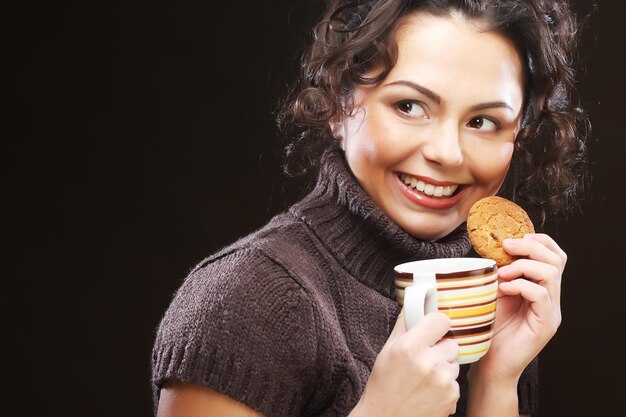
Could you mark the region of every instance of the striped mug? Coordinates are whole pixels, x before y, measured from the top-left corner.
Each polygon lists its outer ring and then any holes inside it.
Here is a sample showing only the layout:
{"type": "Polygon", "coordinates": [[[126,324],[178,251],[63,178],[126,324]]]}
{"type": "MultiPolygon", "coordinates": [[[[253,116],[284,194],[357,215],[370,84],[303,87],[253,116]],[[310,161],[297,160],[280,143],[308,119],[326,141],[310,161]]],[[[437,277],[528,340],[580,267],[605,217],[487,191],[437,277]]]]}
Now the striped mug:
{"type": "Polygon", "coordinates": [[[437,310],[449,316],[453,325],[445,337],[449,337],[458,342],[460,348],[459,363],[464,364],[478,361],[487,351],[491,342],[495,317],[498,282],[497,266],[494,260],[479,258],[447,258],[416,261],[402,264],[395,267],[395,280],[396,296],[399,303],[404,306],[406,325],[410,330],[424,315],[437,310]]]}

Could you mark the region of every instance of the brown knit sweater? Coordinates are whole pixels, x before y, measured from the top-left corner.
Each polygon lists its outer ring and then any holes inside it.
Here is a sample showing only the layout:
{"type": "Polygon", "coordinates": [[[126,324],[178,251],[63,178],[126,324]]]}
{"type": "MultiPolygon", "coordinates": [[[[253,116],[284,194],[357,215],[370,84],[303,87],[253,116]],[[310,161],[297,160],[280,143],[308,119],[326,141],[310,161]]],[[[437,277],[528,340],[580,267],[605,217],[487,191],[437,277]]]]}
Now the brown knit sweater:
{"type": "MultiPolygon", "coordinates": [[[[393,268],[397,263],[426,258],[464,256],[470,250],[470,244],[462,228],[438,242],[419,241],[406,233],[382,213],[355,181],[345,163],[341,151],[331,150],[324,155],[319,179],[313,191],[288,211],[273,218],[266,226],[205,260],[193,270],[177,292],[158,329],[152,360],[155,409],[164,380],[173,379],[210,387],[260,411],[268,417],[321,416],[346,416],[355,405],[365,386],[375,359],[395,324],[399,309],[394,297],[393,268]]],[[[524,376],[520,385],[520,411],[528,412],[535,408],[537,372],[534,365],[524,376]]],[[[463,415],[466,386],[463,372],[461,378],[462,396],[457,415],[463,415]]]]}

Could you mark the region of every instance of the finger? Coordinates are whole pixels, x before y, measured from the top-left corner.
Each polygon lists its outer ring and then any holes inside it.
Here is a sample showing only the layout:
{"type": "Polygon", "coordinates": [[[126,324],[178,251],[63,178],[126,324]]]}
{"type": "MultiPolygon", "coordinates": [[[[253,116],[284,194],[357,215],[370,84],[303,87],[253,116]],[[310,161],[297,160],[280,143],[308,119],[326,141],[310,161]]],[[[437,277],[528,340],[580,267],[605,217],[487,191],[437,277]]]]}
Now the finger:
{"type": "Polygon", "coordinates": [[[512,263],[498,269],[499,277],[501,280],[510,281],[514,279],[523,277],[545,286],[553,283],[560,284],[561,273],[555,265],[528,259],[518,259],[512,263]]]}
{"type": "Polygon", "coordinates": [[[558,254],[562,261],[562,264],[565,265],[567,261],[567,254],[563,250],[549,235],[540,233],[526,234],[524,238],[535,240],[541,243],[549,249],[554,252],[558,254]]]}
{"type": "Polygon", "coordinates": [[[460,349],[458,343],[454,340],[450,338],[443,338],[436,343],[433,347],[433,351],[434,351],[448,362],[453,363],[458,361],[459,351],[460,349]]]}
{"type": "Polygon", "coordinates": [[[433,373],[437,375],[442,385],[446,383],[454,384],[460,373],[460,366],[458,362],[452,362],[438,361],[433,367],[433,373]]]}
{"type": "Polygon", "coordinates": [[[525,279],[517,279],[512,281],[500,283],[499,286],[503,293],[509,295],[519,295],[530,303],[531,309],[538,318],[538,320],[543,322],[555,317],[560,317],[560,306],[553,302],[546,288],[525,279]]]}
{"type": "Polygon", "coordinates": [[[418,345],[432,347],[449,331],[451,324],[449,317],[442,313],[438,312],[434,312],[428,314],[406,333],[411,340],[408,342],[418,345]]]}
{"type": "Polygon", "coordinates": [[[526,257],[526,258],[553,265],[559,269],[562,272],[565,266],[564,261],[560,254],[552,250],[541,242],[530,237],[529,238],[515,239],[505,239],[503,242],[503,246],[506,252],[513,256],[526,257]]]}
{"type": "Polygon", "coordinates": [[[453,415],[456,411],[456,405],[460,397],[460,387],[457,379],[459,375],[460,365],[456,362],[454,363],[440,362],[435,366],[432,377],[433,383],[437,385],[441,389],[445,389],[447,395],[441,400],[442,411],[446,411],[446,415],[453,415]]]}
{"type": "Polygon", "coordinates": [[[526,259],[520,259],[505,267],[499,269],[499,278],[505,281],[511,281],[518,278],[523,277],[532,281],[538,284],[546,289],[551,297],[556,303],[560,303],[561,283],[561,271],[555,266],[547,263],[526,259]]]}
{"type": "Polygon", "coordinates": [[[457,359],[455,361],[450,363],[450,371],[452,379],[455,380],[459,377],[460,371],[460,365],[457,359]]]}

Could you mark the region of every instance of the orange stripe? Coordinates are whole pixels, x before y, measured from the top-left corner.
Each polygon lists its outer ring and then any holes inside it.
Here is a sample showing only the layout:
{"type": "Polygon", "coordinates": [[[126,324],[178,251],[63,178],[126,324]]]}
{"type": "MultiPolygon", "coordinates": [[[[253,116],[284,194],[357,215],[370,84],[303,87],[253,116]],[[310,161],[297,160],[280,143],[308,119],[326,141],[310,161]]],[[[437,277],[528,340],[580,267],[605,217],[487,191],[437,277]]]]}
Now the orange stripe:
{"type": "Polygon", "coordinates": [[[465,304],[460,304],[449,306],[443,305],[439,305],[438,308],[442,311],[452,309],[468,308],[473,307],[478,307],[490,304],[497,300],[494,298],[481,303],[465,304]]]}
{"type": "Polygon", "coordinates": [[[485,306],[475,307],[467,309],[465,308],[455,309],[442,311],[446,314],[451,318],[466,318],[483,315],[491,312],[495,311],[496,306],[496,302],[494,301],[489,304],[485,306]]]}
{"type": "Polygon", "coordinates": [[[487,281],[476,284],[471,285],[448,287],[442,286],[438,286],[438,291],[446,291],[462,289],[476,288],[483,287],[491,285],[496,282],[496,278],[491,280],[487,281]]]}
{"type": "Polygon", "coordinates": [[[497,289],[491,291],[482,293],[478,293],[473,295],[457,297],[450,297],[440,296],[441,302],[448,302],[466,300],[473,299],[482,298],[490,296],[493,296],[497,294],[497,289]]]}
{"type": "MultiPolygon", "coordinates": [[[[439,292],[449,291],[453,290],[466,289],[484,287],[490,285],[491,285],[496,281],[495,279],[483,283],[472,285],[467,286],[445,287],[438,287],[437,290],[439,292]]],[[[401,290],[405,289],[411,286],[412,285],[403,286],[397,285],[396,283],[395,288],[401,290]]]]}

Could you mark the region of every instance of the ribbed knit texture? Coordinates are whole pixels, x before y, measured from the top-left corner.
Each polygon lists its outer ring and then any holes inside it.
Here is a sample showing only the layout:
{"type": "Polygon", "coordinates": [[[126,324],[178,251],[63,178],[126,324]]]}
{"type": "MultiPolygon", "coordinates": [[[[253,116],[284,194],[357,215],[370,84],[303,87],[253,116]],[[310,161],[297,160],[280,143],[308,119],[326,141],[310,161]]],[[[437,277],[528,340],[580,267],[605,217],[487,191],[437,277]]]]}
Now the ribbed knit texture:
{"type": "MultiPolygon", "coordinates": [[[[471,247],[463,226],[446,238],[436,242],[426,242],[413,238],[388,218],[371,200],[358,184],[347,167],[340,151],[331,149],[324,155],[319,179],[313,191],[288,211],[275,217],[263,228],[206,259],[192,271],[176,294],[158,329],[152,357],[154,404],[156,410],[160,388],[168,378],[203,385],[223,393],[271,417],[292,416],[346,416],[360,397],[376,357],[386,341],[399,313],[394,294],[393,267],[398,263],[427,258],[465,256],[471,247]]],[[[520,382],[520,411],[528,412],[535,408],[537,372],[534,366],[520,382]]],[[[457,415],[463,415],[465,402],[461,399],[457,415]]],[[[461,380],[462,396],[466,391],[466,383],[461,380]]]]}

